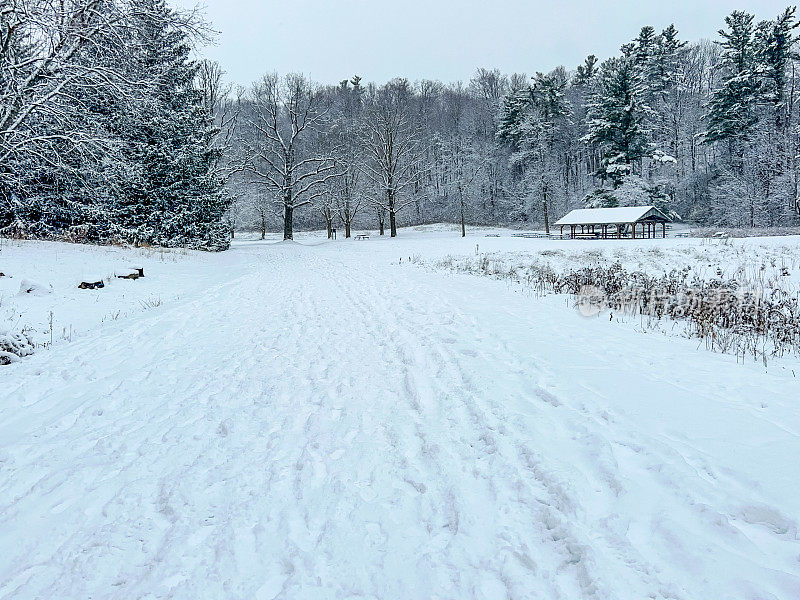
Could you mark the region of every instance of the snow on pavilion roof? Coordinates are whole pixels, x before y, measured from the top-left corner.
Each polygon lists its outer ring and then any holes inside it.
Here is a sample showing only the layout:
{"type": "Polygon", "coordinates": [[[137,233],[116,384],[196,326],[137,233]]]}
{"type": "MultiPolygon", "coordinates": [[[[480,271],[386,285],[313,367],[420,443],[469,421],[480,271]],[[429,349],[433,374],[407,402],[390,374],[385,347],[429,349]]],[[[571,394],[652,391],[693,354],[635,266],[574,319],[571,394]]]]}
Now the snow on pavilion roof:
{"type": "Polygon", "coordinates": [[[650,217],[656,217],[667,221],[671,220],[654,206],[638,206],[636,207],[602,208],[573,210],[555,223],[556,226],[566,225],[615,224],[632,223],[650,217]]]}

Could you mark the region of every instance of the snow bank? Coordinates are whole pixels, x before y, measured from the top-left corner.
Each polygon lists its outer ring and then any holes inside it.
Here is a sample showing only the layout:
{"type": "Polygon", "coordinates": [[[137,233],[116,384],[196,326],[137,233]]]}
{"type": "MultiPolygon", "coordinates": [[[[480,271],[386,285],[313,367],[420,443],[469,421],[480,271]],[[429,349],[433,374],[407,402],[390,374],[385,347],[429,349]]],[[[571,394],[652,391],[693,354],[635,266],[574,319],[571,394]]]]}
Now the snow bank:
{"type": "Polygon", "coordinates": [[[35,345],[60,344],[78,338],[111,322],[128,319],[152,308],[176,302],[218,282],[218,269],[238,273],[244,267],[231,264],[229,255],[189,251],[143,248],[91,246],[54,242],[4,240],[0,252],[0,303],[0,327],[8,331],[25,331],[35,345]],[[81,283],[103,281],[103,289],[78,289],[81,283]],[[128,278],[139,269],[143,269],[146,277],[128,278]]]}
{"type": "Polygon", "coordinates": [[[52,288],[26,279],[23,279],[20,284],[18,295],[23,296],[27,294],[34,296],[44,296],[52,293],[52,288]]]}

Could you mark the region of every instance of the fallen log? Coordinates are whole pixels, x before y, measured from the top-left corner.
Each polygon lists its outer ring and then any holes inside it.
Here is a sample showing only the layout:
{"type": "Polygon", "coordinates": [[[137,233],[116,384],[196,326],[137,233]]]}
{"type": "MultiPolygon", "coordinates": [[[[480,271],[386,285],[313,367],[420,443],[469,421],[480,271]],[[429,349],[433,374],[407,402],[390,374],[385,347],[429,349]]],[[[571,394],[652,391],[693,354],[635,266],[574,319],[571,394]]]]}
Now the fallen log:
{"type": "Polygon", "coordinates": [[[141,277],[144,277],[144,269],[140,267],[132,267],[126,270],[125,274],[116,273],[116,278],[135,280],[141,277]]]}

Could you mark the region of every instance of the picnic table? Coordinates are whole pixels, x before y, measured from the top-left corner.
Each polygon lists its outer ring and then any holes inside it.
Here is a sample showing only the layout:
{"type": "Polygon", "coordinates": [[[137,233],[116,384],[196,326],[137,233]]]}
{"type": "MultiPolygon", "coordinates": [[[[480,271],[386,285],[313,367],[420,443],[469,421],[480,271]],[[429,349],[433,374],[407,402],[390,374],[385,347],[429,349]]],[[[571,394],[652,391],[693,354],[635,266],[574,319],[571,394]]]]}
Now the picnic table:
{"type": "Polygon", "coordinates": [[[527,238],[549,238],[548,234],[543,232],[525,232],[521,233],[516,233],[512,234],[512,237],[527,238]]]}
{"type": "Polygon", "coordinates": [[[369,239],[369,235],[365,234],[358,234],[354,236],[355,241],[356,240],[367,240],[369,239]]]}

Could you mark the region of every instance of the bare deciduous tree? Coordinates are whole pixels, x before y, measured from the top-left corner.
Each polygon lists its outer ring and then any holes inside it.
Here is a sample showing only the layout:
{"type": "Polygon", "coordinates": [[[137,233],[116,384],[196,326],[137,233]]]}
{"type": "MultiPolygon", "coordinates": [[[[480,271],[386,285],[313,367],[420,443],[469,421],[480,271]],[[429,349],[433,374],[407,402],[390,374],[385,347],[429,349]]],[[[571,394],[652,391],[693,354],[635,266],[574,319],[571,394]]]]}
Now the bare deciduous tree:
{"type": "Polygon", "coordinates": [[[251,174],[255,182],[265,186],[276,194],[282,208],[284,227],[284,239],[293,239],[293,216],[295,210],[311,203],[325,191],[323,184],[338,176],[332,155],[318,153],[311,139],[327,115],[322,95],[303,75],[291,74],[282,79],[276,74],[268,74],[252,87],[249,100],[251,105],[245,125],[250,135],[244,139],[245,159],[240,168],[251,174]]]}
{"type": "Polygon", "coordinates": [[[233,140],[236,125],[242,105],[243,89],[238,89],[236,98],[231,97],[232,85],[223,83],[224,72],[218,63],[208,60],[201,60],[198,65],[196,76],[196,85],[200,92],[203,100],[203,105],[208,114],[213,116],[215,130],[213,144],[217,157],[215,165],[215,174],[227,180],[235,171],[235,157],[241,156],[234,147],[233,140]]]}
{"type": "Polygon", "coordinates": [[[369,155],[369,160],[364,163],[364,171],[379,191],[372,201],[388,214],[391,238],[397,236],[396,214],[414,202],[414,198],[404,198],[400,195],[404,189],[413,184],[421,166],[421,147],[418,130],[414,123],[412,109],[413,93],[406,79],[396,79],[379,88],[368,101],[365,117],[363,143],[369,155]]]}
{"type": "Polygon", "coordinates": [[[363,96],[364,90],[360,83],[361,77],[355,76],[350,80],[343,80],[335,90],[334,115],[330,132],[331,142],[335,148],[337,168],[342,174],[333,184],[333,192],[335,200],[334,207],[337,216],[344,226],[346,239],[351,237],[352,224],[364,202],[361,172],[363,167],[364,151],[358,135],[363,115],[363,96]]]}

